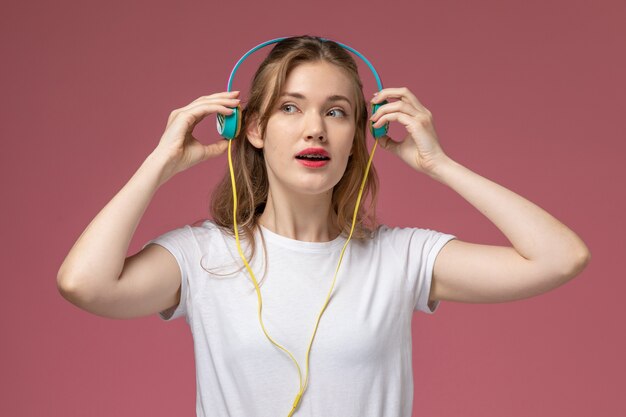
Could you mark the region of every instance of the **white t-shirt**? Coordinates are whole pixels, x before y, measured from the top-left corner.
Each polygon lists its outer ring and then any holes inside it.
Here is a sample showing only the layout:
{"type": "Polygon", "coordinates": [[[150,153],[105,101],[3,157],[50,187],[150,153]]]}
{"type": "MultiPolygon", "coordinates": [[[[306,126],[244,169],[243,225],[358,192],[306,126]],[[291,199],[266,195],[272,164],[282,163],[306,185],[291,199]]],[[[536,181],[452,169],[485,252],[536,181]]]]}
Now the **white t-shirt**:
{"type": "MultiPolygon", "coordinates": [[[[412,412],[413,391],[411,320],[415,309],[432,315],[439,302],[428,303],[433,266],[440,249],[455,236],[426,229],[381,227],[374,234],[374,238],[363,241],[352,239],[348,244],[329,303],[323,314],[310,352],[308,386],[293,417],[350,417],[410,417],[412,412]]],[[[164,321],[184,316],[192,332],[195,356],[198,417],[279,417],[288,415],[300,385],[296,366],[286,353],[271,343],[264,334],[259,321],[257,293],[246,269],[232,273],[243,265],[233,237],[225,234],[208,219],[200,226],[185,226],[168,232],[146,243],[157,243],[172,253],[179,263],[182,277],[180,304],[174,308],[158,313],[164,321]]],[[[294,240],[261,228],[267,249],[267,273],[264,277],[264,250],[257,231],[257,247],[254,259],[248,261],[260,285],[263,323],[270,337],[290,352],[299,363],[304,384],[306,372],[306,353],[318,315],[328,295],[345,237],[341,236],[330,242],[307,242],[294,240]]],[[[247,255],[247,244],[241,243],[247,255]]]]}

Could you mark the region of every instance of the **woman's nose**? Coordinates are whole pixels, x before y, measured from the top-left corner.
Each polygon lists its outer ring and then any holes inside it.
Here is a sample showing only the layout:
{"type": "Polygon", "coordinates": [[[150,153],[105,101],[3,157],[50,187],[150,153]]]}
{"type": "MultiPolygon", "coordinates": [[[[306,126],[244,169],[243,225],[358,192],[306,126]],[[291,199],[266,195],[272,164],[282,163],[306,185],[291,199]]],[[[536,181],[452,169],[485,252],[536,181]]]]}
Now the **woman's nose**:
{"type": "Polygon", "coordinates": [[[325,140],[326,135],[325,131],[325,127],[323,117],[317,114],[312,114],[306,118],[305,127],[305,133],[307,139],[318,139],[321,141],[325,140]]]}

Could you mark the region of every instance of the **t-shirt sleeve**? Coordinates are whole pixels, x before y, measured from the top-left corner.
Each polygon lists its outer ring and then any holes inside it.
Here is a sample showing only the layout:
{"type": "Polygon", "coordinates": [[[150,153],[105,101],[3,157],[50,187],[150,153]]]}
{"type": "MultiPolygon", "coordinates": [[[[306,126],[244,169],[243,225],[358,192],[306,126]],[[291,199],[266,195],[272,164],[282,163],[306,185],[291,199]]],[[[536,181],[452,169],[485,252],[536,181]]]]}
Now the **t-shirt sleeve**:
{"type": "Polygon", "coordinates": [[[391,235],[394,249],[404,263],[404,267],[413,299],[414,310],[430,314],[434,313],[439,305],[439,300],[428,303],[429,298],[435,261],[438,254],[445,244],[457,236],[428,229],[414,228],[393,228],[391,235]]]}
{"type": "Polygon", "coordinates": [[[189,322],[188,313],[190,290],[189,280],[190,272],[189,268],[191,264],[190,260],[193,256],[195,248],[193,240],[194,236],[190,226],[187,225],[183,227],[169,231],[147,242],[144,246],[144,248],[151,243],[157,244],[163,247],[171,253],[175,258],[179,266],[181,275],[181,292],[179,304],[171,307],[158,313],[159,318],[165,321],[169,321],[181,317],[185,317],[187,322],[189,322]]]}

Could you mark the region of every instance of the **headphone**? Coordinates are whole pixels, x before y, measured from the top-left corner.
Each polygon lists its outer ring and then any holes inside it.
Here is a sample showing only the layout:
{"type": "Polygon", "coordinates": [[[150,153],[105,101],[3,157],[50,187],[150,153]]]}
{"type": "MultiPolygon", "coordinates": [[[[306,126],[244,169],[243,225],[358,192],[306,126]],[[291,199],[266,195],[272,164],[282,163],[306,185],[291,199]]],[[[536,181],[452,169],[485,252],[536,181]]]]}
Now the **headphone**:
{"type": "MultiPolygon", "coordinates": [[[[356,219],[367,177],[379,138],[385,136],[388,130],[388,123],[378,128],[373,127],[374,122],[370,122],[369,129],[375,139],[374,145],[370,154],[355,206],[350,233],[342,249],[335,272],[331,288],[326,299],[325,303],[317,317],[317,321],[308,348],[306,356],[306,371],[304,385],[302,381],[301,370],[296,360],[290,352],[271,338],[264,326],[261,313],[262,309],[262,296],[256,278],[245,257],[240,242],[237,221],[237,194],[231,152],[232,140],[239,134],[242,121],[242,112],[240,106],[237,106],[230,115],[217,114],[217,130],[222,137],[228,140],[228,158],[233,194],[233,229],[238,252],[255,286],[258,298],[258,315],[262,330],[270,342],[285,352],[295,364],[298,372],[300,386],[290,410],[288,417],[292,416],[295,412],[305,391],[308,383],[309,354],[322,315],[328,304],[346,248],[352,236],[355,226],[356,219]]],[[[232,80],[236,71],[245,58],[255,51],[267,45],[275,43],[287,38],[283,37],[261,43],[250,50],[239,59],[232,71],[228,80],[227,91],[231,91],[232,80]]],[[[335,43],[359,56],[368,66],[374,74],[379,90],[382,90],[382,84],[376,71],[367,58],[349,46],[336,42],[335,43]]],[[[371,105],[372,115],[381,106],[387,103],[386,101],[371,105]]],[[[324,38],[316,38],[324,42],[329,40],[324,38]]]]}
{"type": "MultiPolygon", "coordinates": [[[[225,139],[232,140],[239,134],[242,122],[242,111],[239,104],[230,115],[223,115],[217,112],[217,129],[219,134],[225,139]]],[[[232,81],[237,70],[243,61],[251,54],[262,47],[279,42],[288,38],[282,37],[263,42],[251,49],[240,58],[232,70],[227,85],[227,92],[231,92],[232,81]]],[[[375,69],[368,59],[360,53],[351,47],[341,43],[333,41],[345,49],[351,51],[366,63],[374,75],[379,91],[383,89],[381,81],[375,69]]],[[[388,131],[388,123],[381,127],[376,128],[372,127],[375,122],[370,122],[369,129],[373,137],[377,139],[386,135],[388,131]]],[[[379,103],[372,104],[371,109],[373,115],[379,107],[387,103],[385,100],[379,103]]],[[[330,40],[325,38],[318,38],[323,42],[330,40]]]]}

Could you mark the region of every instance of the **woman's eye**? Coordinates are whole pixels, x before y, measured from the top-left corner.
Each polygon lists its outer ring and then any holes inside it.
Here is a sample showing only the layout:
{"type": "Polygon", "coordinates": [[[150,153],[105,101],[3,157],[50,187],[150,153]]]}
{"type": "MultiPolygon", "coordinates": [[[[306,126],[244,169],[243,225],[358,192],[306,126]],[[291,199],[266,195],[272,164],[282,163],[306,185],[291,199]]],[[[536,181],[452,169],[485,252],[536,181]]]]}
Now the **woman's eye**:
{"type": "Polygon", "coordinates": [[[346,115],[346,114],[342,109],[336,108],[337,109],[333,109],[328,113],[333,112],[337,112],[337,111],[341,113],[341,116],[336,116],[339,117],[345,117],[346,115]]]}
{"type": "MultiPolygon", "coordinates": [[[[295,105],[291,104],[285,104],[280,107],[280,109],[284,112],[290,114],[296,112],[297,108],[295,105]]],[[[329,113],[334,112],[339,112],[339,115],[333,116],[336,118],[346,117],[347,115],[345,111],[339,108],[335,108],[330,110],[329,113]]]]}
{"type": "MultiPolygon", "coordinates": [[[[294,108],[295,110],[295,106],[290,104],[286,104],[281,107],[281,108],[284,112],[284,109],[289,108],[294,108]]],[[[285,111],[288,113],[293,113],[290,111],[285,111]]]]}

